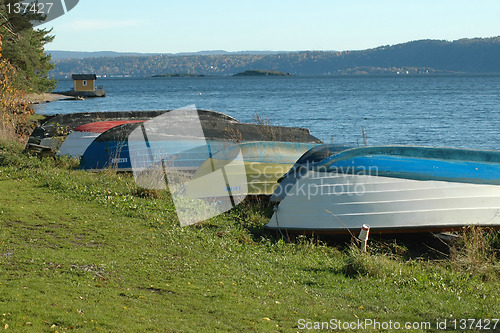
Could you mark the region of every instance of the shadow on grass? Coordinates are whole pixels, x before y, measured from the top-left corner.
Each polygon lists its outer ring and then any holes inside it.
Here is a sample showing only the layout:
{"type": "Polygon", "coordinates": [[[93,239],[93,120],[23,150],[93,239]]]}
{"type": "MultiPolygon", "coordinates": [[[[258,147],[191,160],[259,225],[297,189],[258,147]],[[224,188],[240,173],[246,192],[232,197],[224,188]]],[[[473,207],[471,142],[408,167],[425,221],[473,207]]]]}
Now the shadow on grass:
{"type": "Polygon", "coordinates": [[[423,283],[429,279],[426,269],[449,270],[455,274],[470,274],[483,281],[500,280],[500,266],[498,262],[500,255],[500,231],[485,228],[467,227],[452,233],[429,233],[370,234],[367,252],[362,252],[358,247],[354,237],[348,234],[338,235],[320,235],[312,233],[306,234],[281,232],[266,229],[265,225],[273,213],[273,206],[265,197],[247,199],[239,206],[227,213],[226,224],[222,225],[218,224],[204,225],[214,231],[220,237],[229,237],[243,243],[266,242],[273,244],[285,241],[296,246],[323,246],[336,250],[343,263],[340,267],[315,267],[303,268],[317,273],[340,274],[350,278],[356,278],[364,276],[386,279],[395,279],[404,284],[416,280],[423,283]]]}

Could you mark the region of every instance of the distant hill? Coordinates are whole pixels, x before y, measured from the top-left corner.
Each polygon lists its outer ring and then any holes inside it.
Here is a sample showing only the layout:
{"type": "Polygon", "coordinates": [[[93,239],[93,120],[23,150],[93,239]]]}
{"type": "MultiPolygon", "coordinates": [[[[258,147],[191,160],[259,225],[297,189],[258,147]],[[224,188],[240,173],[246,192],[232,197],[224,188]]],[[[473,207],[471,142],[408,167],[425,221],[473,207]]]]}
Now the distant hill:
{"type": "Polygon", "coordinates": [[[137,56],[150,56],[155,54],[128,53],[117,52],[111,51],[84,52],[76,51],[67,51],[49,50],[45,52],[51,55],[53,60],[74,59],[94,58],[109,57],[113,57],[128,56],[132,55],[137,56]]]}
{"type": "Polygon", "coordinates": [[[222,50],[203,51],[195,52],[169,53],[147,53],[125,52],[103,51],[86,52],[80,51],[69,51],[51,50],[47,50],[46,53],[51,55],[53,60],[81,59],[90,58],[115,57],[126,56],[154,56],[158,55],[173,56],[200,55],[217,55],[234,54],[232,55],[241,54],[246,54],[265,55],[283,53],[276,51],[244,51],[230,52],[222,50]]]}
{"type": "Polygon", "coordinates": [[[389,45],[361,51],[314,51],[271,53],[217,53],[213,54],[157,55],[128,55],[94,58],[55,60],[56,67],[51,73],[56,77],[62,77],[77,73],[92,73],[109,76],[131,76],[136,77],[149,76],[167,73],[182,73],[206,75],[231,75],[249,70],[263,69],[271,71],[278,71],[295,75],[420,75],[440,73],[500,74],[500,37],[461,39],[456,41],[432,40],[420,40],[389,46],[389,45]]]}

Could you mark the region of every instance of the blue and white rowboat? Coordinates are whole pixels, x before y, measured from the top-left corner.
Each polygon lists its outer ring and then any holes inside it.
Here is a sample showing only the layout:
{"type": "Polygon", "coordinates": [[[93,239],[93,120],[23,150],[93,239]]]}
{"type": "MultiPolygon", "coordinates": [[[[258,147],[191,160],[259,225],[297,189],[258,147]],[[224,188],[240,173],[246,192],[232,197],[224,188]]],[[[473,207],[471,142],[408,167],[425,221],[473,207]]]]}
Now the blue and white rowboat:
{"type": "Polygon", "coordinates": [[[363,224],[371,225],[372,231],[393,232],[451,230],[470,225],[500,228],[500,152],[460,149],[399,146],[383,146],[348,149],[324,159],[295,169],[300,171],[287,174],[282,180],[273,195],[274,201],[279,204],[267,227],[275,229],[339,233],[360,229],[363,224]]]}

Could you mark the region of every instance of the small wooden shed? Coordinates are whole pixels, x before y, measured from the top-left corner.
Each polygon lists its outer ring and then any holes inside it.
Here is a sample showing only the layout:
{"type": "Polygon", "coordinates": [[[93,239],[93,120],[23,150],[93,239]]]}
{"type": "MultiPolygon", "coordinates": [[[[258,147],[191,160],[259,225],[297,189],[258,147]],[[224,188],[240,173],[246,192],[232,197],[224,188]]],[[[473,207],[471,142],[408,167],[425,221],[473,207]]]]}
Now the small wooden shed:
{"type": "Polygon", "coordinates": [[[74,91],[95,91],[97,88],[95,81],[97,77],[96,74],[73,74],[72,77],[73,83],[73,87],[74,91]]]}

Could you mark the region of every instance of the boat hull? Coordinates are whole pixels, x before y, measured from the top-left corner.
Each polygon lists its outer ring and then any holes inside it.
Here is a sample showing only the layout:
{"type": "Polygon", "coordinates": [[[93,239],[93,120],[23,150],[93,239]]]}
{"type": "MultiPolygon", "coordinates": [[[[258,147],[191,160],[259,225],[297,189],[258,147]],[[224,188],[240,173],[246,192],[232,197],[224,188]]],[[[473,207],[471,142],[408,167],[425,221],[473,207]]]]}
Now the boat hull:
{"type": "Polygon", "coordinates": [[[60,114],[47,117],[45,121],[33,131],[28,140],[26,149],[33,145],[39,145],[49,147],[54,151],[58,151],[64,141],[70,133],[80,126],[91,123],[106,121],[122,121],[137,120],[146,121],[154,117],[157,117],[169,111],[167,110],[160,110],[156,111],[123,111],[101,112],[72,113],[68,114],[60,114]]]}
{"type": "Polygon", "coordinates": [[[174,118],[169,118],[170,114],[164,115],[147,124],[147,141],[142,131],[136,132],[132,139],[128,137],[137,129],[136,125],[127,124],[114,127],[100,135],[87,149],[83,155],[81,166],[82,169],[94,171],[111,167],[119,171],[133,171],[131,160],[135,160],[136,165],[147,165],[152,160],[157,160],[159,156],[168,156],[167,166],[180,170],[186,170],[193,173],[214,153],[234,144],[235,137],[240,141],[285,141],[303,143],[318,144],[319,140],[311,135],[307,129],[290,127],[268,126],[252,124],[240,123],[229,118],[225,119],[219,114],[205,114],[198,111],[197,118],[190,116],[174,118]]]}
{"type": "MultiPolygon", "coordinates": [[[[246,180],[245,186],[236,186],[247,191],[242,192],[238,192],[238,195],[271,195],[275,190],[278,185],[277,180],[284,175],[305,152],[318,144],[311,143],[285,142],[262,142],[249,142],[232,145],[231,147],[223,149],[215,153],[213,157],[206,160],[195,173],[193,179],[200,179],[218,170],[223,169],[227,176],[239,180],[246,180]],[[230,163],[238,159],[241,163],[230,163]]],[[[193,197],[198,197],[197,192],[201,195],[202,191],[199,191],[200,183],[196,182],[196,189],[191,189],[188,185],[187,189],[193,197]]],[[[225,184],[219,184],[219,186],[225,187],[225,184]]]]}
{"type": "Polygon", "coordinates": [[[308,231],[332,233],[342,233],[359,230],[363,224],[368,224],[373,232],[397,232],[443,230],[452,230],[468,225],[500,228],[500,186],[495,185],[429,180],[430,181],[367,175],[353,175],[325,172],[318,172],[310,170],[290,188],[284,200],[280,203],[270,221],[266,226],[272,229],[286,229],[292,231],[308,231]]]}
{"type": "Polygon", "coordinates": [[[134,170],[132,163],[133,158],[137,164],[149,161],[151,156],[169,156],[164,162],[166,167],[193,173],[205,162],[209,155],[207,145],[216,150],[223,149],[225,141],[208,140],[201,145],[199,140],[192,141],[186,140],[175,140],[155,141],[152,150],[145,149],[143,142],[123,141],[102,141],[94,140],[85,151],[82,157],[80,168],[90,171],[99,171],[103,169],[111,168],[117,171],[130,172],[134,170]]]}
{"type": "Polygon", "coordinates": [[[62,143],[58,151],[57,155],[65,155],[73,157],[81,157],[94,140],[105,131],[120,125],[131,123],[144,122],[141,120],[124,120],[122,121],[115,121],[95,122],[82,125],[74,129],[62,143]]]}

